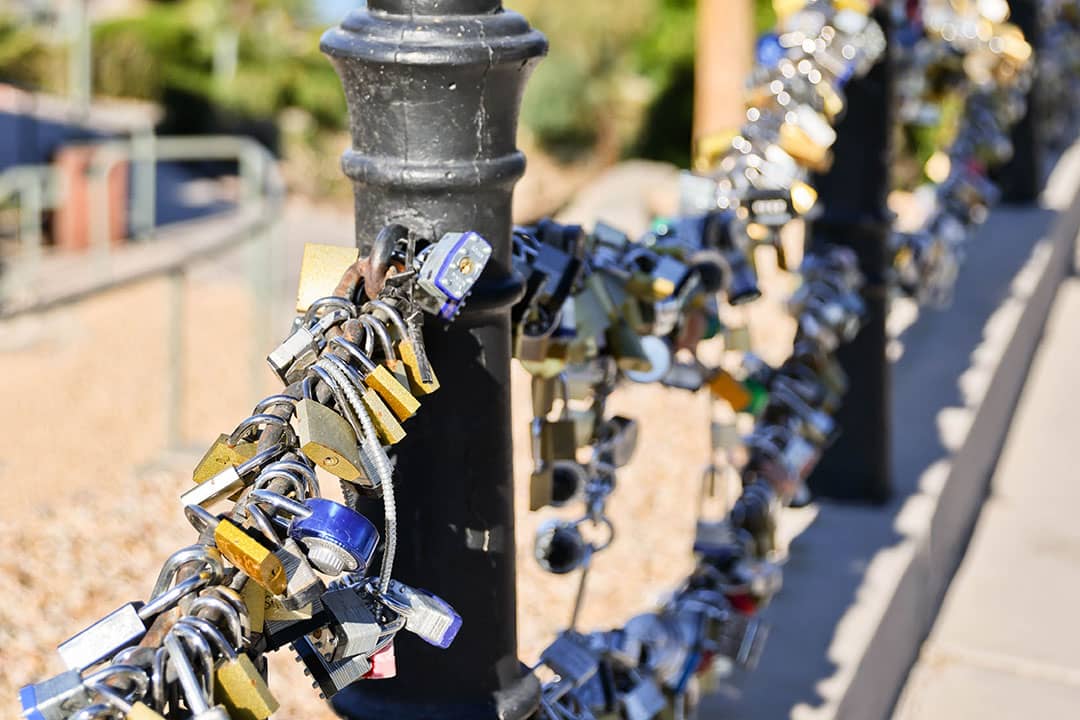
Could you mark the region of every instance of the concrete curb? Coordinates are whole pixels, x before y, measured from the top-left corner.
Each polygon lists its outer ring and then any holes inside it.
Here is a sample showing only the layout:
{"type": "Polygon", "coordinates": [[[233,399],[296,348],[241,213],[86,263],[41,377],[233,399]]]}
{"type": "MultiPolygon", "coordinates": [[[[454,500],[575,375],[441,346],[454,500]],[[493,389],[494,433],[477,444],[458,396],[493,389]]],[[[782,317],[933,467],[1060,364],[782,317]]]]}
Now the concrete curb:
{"type": "MultiPolygon", "coordinates": [[[[705,699],[701,718],[889,719],[898,695],[935,618],[946,589],[964,553],[1056,291],[1072,268],[1072,255],[1080,225],[1080,143],[1059,160],[1043,198],[1043,208],[999,208],[973,239],[952,308],[927,313],[895,339],[899,356],[894,365],[893,437],[896,496],[886,507],[872,508],[822,503],[812,524],[793,541],[785,571],[785,587],[765,615],[774,627],[759,669],[743,678],[739,691],[705,699]]],[[[805,511],[790,511],[793,523],[806,523],[805,511]]]]}

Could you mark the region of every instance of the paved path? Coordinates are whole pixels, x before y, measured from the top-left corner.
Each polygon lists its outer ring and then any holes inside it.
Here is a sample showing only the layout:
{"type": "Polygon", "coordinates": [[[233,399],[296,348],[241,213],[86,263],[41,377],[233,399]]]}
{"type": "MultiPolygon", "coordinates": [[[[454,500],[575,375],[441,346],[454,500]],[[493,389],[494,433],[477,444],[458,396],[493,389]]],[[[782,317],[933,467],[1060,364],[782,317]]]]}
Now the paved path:
{"type": "Polygon", "coordinates": [[[954,720],[960,718],[995,720],[1036,717],[1048,720],[1080,716],[1080,624],[1076,612],[1080,581],[1080,527],[1074,519],[1080,496],[1075,450],[1079,440],[1077,359],[1080,355],[1080,279],[1073,278],[1062,286],[1030,373],[993,480],[991,494],[983,508],[966,555],[950,587],[937,621],[904,690],[893,720],[954,720]]]}

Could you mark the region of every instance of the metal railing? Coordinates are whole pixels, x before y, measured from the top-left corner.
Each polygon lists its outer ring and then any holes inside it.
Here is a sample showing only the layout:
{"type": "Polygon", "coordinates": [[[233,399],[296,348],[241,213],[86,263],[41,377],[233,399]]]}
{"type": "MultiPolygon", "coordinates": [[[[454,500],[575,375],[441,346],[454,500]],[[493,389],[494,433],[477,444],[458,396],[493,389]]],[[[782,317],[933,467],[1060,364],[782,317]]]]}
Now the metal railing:
{"type": "MultiPolygon", "coordinates": [[[[66,195],[61,175],[51,166],[17,166],[0,174],[0,202],[13,197],[18,198],[18,250],[0,278],[0,319],[40,312],[134,282],[162,275],[168,280],[167,333],[169,367],[166,376],[166,447],[170,452],[184,446],[182,431],[185,281],[189,266],[197,260],[214,257],[246,244],[251,249],[249,281],[255,309],[253,347],[261,348],[270,343],[271,291],[278,270],[279,234],[284,186],[272,153],[253,139],[231,136],[158,137],[148,130],[133,133],[130,138],[103,142],[94,146],[87,172],[89,251],[93,261],[80,265],[77,282],[68,277],[56,283],[43,247],[43,212],[61,206],[66,195]],[[158,164],[164,162],[200,162],[227,161],[238,163],[239,191],[231,224],[191,239],[189,231],[198,231],[201,221],[158,228],[156,201],[158,164]],[[123,163],[131,165],[133,177],[128,222],[134,242],[117,249],[112,246],[109,192],[109,177],[123,163]],[[185,243],[171,237],[179,233],[188,233],[185,243]]],[[[251,394],[257,397],[263,368],[261,356],[251,355],[251,394]]]]}

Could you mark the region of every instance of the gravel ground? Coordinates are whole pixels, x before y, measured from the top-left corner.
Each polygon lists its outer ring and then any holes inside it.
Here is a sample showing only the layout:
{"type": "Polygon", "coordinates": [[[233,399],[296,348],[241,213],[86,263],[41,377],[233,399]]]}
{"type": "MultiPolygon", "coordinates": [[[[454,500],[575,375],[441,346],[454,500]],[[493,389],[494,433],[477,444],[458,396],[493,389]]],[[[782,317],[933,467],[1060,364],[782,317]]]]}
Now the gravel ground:
{"type": "MultiPolygon", "coordinates": [[[[17,716],[16,688],[62,670],[54,645],[126,601],[145,598],[165,557],[195,539],[176,499],[189,482],[191,461],[161,463],[164,449],[167,285],[158,279],[99,296],[72,307],[0,325],[0,392],[8,411],[1,415],[0,483],[8,489],[0,519],[0,659],[0,717],[17,716]]],[[[657,388],[631,385],[615,395],[613,411],[643,419],[636,460],[622,472],[609,509],[620,536],[593,564],[582,627],[609,626],[649,607],[691,568],[689,552],[700,471],[707,454],[709,409],[707,399],[657,388]]],[[[252,344],[244,332],[253,307],[247,286],[228,271],[193,272],[186,295],[184,431],[192,446],[204,449],[218,432],[228,432],[250,409],[252,344]]],[[[568,619],[578,579],[545,575],[531,557],[535,528],[556,511],[527,512],[529,385],[527,375],[515,366],[513,379],[520,647],[524,661],[530,662],[568,619]]],[[[287,654],[279,653],[271,662],[272,686],[281,703],[280,720],[333,718],[287,654]]],[[[765,300],[752,309],[756,343],[772,359],[782,358],[791,329],[778,319],[776,300],[765,300]]],[[[780,298],[787,281],[762,264],[762,273],[780,298]]],[[[275,386],[266,370],[267,392],[275,386]]]]}

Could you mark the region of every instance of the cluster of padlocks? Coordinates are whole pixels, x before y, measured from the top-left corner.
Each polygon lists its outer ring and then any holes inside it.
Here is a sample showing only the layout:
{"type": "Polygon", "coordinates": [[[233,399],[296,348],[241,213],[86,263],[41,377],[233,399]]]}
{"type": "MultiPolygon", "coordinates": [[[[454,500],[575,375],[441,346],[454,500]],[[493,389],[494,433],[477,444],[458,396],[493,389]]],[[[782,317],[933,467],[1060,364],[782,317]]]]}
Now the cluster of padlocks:
{"type": "Polygon", "coordinates": [[[266,358],[286,388],[262,401],[232,433],[218,438],[194,470],[192,487],[180,496],[185,513],[198,534],[198,542],[170,556],[146,602],[129,602],[58,646],[67,672],[20,690],[24,717],[34,720],[189,717],[201,720],[266,720],[279,707],[265,680],[265,654],[289,646],[322,696],[329,698],[354,681],[395,676],[394,637],[404,629],[436,647],[448,648],[462,624],[459,615],[442,598],[392,579],[397,529],[392,466],[387,451],[406,435],[402,424],[420,410],[420,399],[440,388],[425,352],[421,330],[424,313],[452,321],[490,258],[491,246],[474,232],[448,234],[435,242],[421,241],[400,225],[390,225],[380,233],[369,256],[360,260],[357,249],[318,245],[306,246],[295,324],[289,337],[266,358]],[[382,499],[385,511],[381,564],[373,563],[381,541],[375,524],[351,507],[362,496],[382,499]],[[321,497],[316,467],[339,478],[347,505],[321,497]]]}
{"type": "MultiPolygon", "coordinates": [[[[545,571],[582,574],[570,626],[543,652],[537,669],[545,681],[541,712],[552,719],[685,717],[705,692],[739,668],[753,667],[767,632],[755,615],[781,587],[781,556],[776,535],[779,508],[807,500],[805,479],[838,432],[833,417],[847,389],[847,379],[832,355],[839,345],[853,339],[861,327],[863,279],[852,249],[827,246],[805,256],[797,271],[803,282],[786,304],[797,325],[792,355],[777,368],[746,351],[738,372],[705,365],[695,351],[702,340],[722,335],[729,350],[739,333],[723,328],[718,303],[743,304],[760,296],[753,260],[756,245],[773,245],[780,267],[787,270],[781,230],[796,218],[812,217],[817,196],[808,175],[829,168],[835,123],[845,108],[845,82],[869,71],[885,51],[885,38],[865,2],[776,2],[780,28],[757,43],[757,64],[748,82],[747,123],[736,132],[707,139],[699,146],[696,172],[682,177],[682,217],[660,222],[636,242],[603,222],[590,231],[546,221],[517,231],[514,244],[518,268],[528,279],[529,295],[516,309],[516,355],[533,375],[531,506],[535,509],[583,501],[581,519],[547,521],[538,531],[534,554],[545,571]],[[722,518],[699,516],[694,547],[696,570],[659,610],[637,616],[616,629],[587,633],[576,628],[591,559],[611,543],[615,530],[604,510],[619,468],[630,461],[637,437],[633,418],[605,415],[605,401],[622,379],[694,391],[705,390],[737,413],[753,417],[753,431],[740,438],[733,423],[713,424],[713,452],[703,478],[702,496],[717,495],[724,473],[739,475],[743,492],[722,518]]],[[[929,190],[937,204],[923,232],[897,235],[895,268],[898,289],[921,300],[939,299],[951,286],[955,273],[947,270],[970,226],[984,217],[997,192],[985,177],[985,167],[1009,159],[1007,128],[1023,114],[1023,97],[1030,85],[1030,49],[1017,30],[1000,19],[979,15],[975,37],[960,41],[970,8],[956,5],[928,20],[911,52],[939,51],[979,75],[966,80],[964,113],[951,148],[935,161],[952,163],[929,190]]],[[[906,94],[907,103],[933,101],[925,90],[906,94]]],[[[981,3],[974,13],[990,13],[992,4],[981,3]]]]}
{"type": "MultiPolygon", "coordinates": [[[[701,143],[695,170],[681,181],[682,213],[635,239],[602,222],[592,229],[546,221],[514,230],[513,264],[527,291],[513,311],[514,354],[533,377],[531,510],[581,503],[580,519],[547,521],[538,531],[534,556],[550,573],[582,573],[572,622],[541,655],[542,714],[554,718],[685,716],[710,685],[754,664],[767,633],[756,614],[782,586],[776,524],[780,508],[807,500],[805,479],[838,432],[833,419],[848,384],[833,352],[861,329],[863,279],[851,249],[826,246],[804,257],[797,271],[803,282],[786,304],[797,326],[791,357],[775,368],[733,342],[735,328],[724,328],[721,304],[740,305],[760,297],[753,250],[767,243],[787,270],[780,232],[795,219],[812,217],[817,197],[808,177],[828,167],[849,79],[866,74],[887,50],[868,0],[786,0],[776,3],[780,28],[760,40],[742,129],[701,143]],[[587,633],[576,628],[590,563],[615,537],[606,509],[619,469],[631,461],[637,441],[637,420],[607,413],[607,399],[623,380],[707,393],[753,424],[743,437],[732,423],[714,426],[713,452],[703,477],[702,496],[718,495],[723,474],[737,474],[742,492],[721,517],[697,519],[694,571],[658,610],[637,616],[616,629],[587,633]],[[696,353],[702,341],[719,337],[742,354],[739,369],[707,364],[696,353]]],[[[59,646],[68,672],[22,689],[23,716],[37,720],[116,718],[268,718],[278,706],[266,683],[265,654],[289,646],[328,699],[353,681],[394,676],[394,636],[403,629],[445,649],[463,621],[444,600],[392,578],[397,525],[389,450],[405,435],[404,424],[439,383],[423,349],[424,314],[452,321],[487,262],[492,248],[476,233],[449,234],[434,242],[395,224],[383,230],[364,259],[355,249],[307,245],[293,332],[267,359],[286,387],[263,401],[232,433],[218,438],[194,471],[194,485],[180,498],[199,541],[171,556],[146,602],[129,603],[59,646]],[[360,498],[382,498],[385,515],[382,543],[374,524],[353,508],[360,498]],[[341,480],[345,505],[320,497],[316,467],[341,480]]],[[[936,155],[924,230],[897,235],[895,269],[902,290],[923,300],[942,298],[950,286],[963,237],[996,196],[984,170],[1012,152],[1005,130],[1020,115],[1029,80],[1030,49],[993,2],[943,4],[907,27],[904,121],[928,122],[944,90],[963,87],[963,118],[948,151],[936,155]]]]}
{"type": "Polygon", "coordinates": [[[924,172],[929,181],[914,192],[923,220],[917,230],[893,233],[894,266],[898,289],[920,302],[939,306],[948,303],[971,228],[986,218],[989,207],[998,201],[1001,192],[986,175],[991,167],[1007,162],[1014,153],[1008,130],[1024,116],[1035,71],[1031,48],[1020,29],[1007,22],[1009,7],[1005,0],[972,3],[931,2],[898,29],[900,118],[913,129],[940,125],[944,104],[961,104],[962,112],[949,148],[937,151],[927,160],[924,172]]]}
{"type": "Polygon", "coordinates": [[[1052,149],[1061,150],[1076,137],[1076,109],[1080,102],[1080,5],[1072,0],[1041,0],[1040,7],[1041,12],[1040,21],[1041,32],[1037,60],[1040,87],[1036,99],[1036,107],[1044,140],[1052,149]]]}

